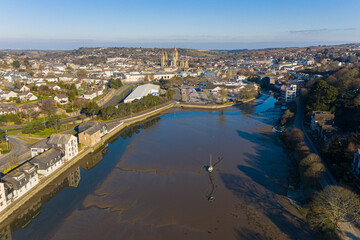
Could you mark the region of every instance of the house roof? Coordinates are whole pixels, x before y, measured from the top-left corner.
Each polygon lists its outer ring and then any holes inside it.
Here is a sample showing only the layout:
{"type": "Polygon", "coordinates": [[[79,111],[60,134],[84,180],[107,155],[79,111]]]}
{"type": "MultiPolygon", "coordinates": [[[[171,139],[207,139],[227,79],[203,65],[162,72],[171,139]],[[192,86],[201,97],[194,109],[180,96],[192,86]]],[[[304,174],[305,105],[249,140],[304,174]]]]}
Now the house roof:
{"type": "Polygon", "coordinates": [[[48,138],[41,140],[35,143],[30,147],[32,148],[49,148],[49,145],[47,144],[48,140],[48,138]]]}
{"type": "Polygon", "coordinates": [[[72,136],[73,138],[73,135],[69,134],[56,134],[51,136],[48,142],[48,144],[67,144],[70,140],[72,136]]]}
{"type": "Polygon", "coordinates": [[[40,163],[45,164],[52,160],[56,159],[57,157],[61,157],[64,155],[63,151],[57,148],[50,148],[49,150],[39,155],[38,155],[31,160],[31,163],[40,163]]]}
{"type": "Polygon", "coordinates": [[[86,131],[86,133],[90,134],[91,135],[100,130],[101,132],[101,128],[105,126],[105,127],[107,126],[103,123],[94,121],[90,121],[80,124],[77,128],[78,132],[80,133],[86,131]]]}
{"type": "Polygon", "coordinates": [[[317,121],[326,120],[330,120],[334,119],[335,116],[329,112],[325,111],[316,111],[318,112],[313,112],[314,118],[317,121]]]}

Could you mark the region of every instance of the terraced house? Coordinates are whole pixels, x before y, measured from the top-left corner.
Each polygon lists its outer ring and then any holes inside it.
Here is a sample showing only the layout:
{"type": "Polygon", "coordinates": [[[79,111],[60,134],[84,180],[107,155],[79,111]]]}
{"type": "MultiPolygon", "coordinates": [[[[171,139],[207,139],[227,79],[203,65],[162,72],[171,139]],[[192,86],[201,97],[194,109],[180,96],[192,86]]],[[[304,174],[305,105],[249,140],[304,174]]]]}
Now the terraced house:
{"type": "Polygon", "coordinates": [[[0,190],[1,199],[6,199],[6,205],[5,207],[18,198],[23,195],[27,192],[39,182],[38,174],[35,166],[34,166],[28,162],[21,166],[6,175],[1,179],[0,186],[1,192],[0,190]]]}
{"type": "Polygon", "coordinates": [[[34,166],[36,166],[38,173],[47,176],[64,164],[64,155],[65,155],[63,150],[56,148],[50,148],[50,149],[32,159],[31,162],[34,166]]]}

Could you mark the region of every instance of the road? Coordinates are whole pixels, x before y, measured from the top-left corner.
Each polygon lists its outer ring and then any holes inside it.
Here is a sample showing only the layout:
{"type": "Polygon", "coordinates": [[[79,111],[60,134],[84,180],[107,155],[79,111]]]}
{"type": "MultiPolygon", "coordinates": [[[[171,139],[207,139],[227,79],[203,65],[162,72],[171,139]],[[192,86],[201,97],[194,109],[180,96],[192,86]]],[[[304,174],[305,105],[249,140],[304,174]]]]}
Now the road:
{"type": "MultiPolygon", "coordinates": [[[[295,127],[303,131],[304,133],[305,140],[305,144],[309,147],[311,153],[315,153],[319,155],[320,157],[320,155],[315,145],[309,136],[304,127],[304,112],[302,108],[301,104],[299,100],[297,100],[297,110],[295,119],[294,123],[295,127]]],[[[348,222],[344,222],[339,225],[340,231],[340,238],[346,240],[351,240],[358,239],[360,240],[360,232],[358,228],[357,228],[352,224],[348,222]]],[[[320,183],[323,189],[330,185],[339,185],[336,180],[331,173],[327,166],[326,162],[321,158],[321,160],[326,170],[323,179],[320,183]]]]}
{"type": "MultiPolygon", "coordinates": [[[[128,85],[124,85],[122,88],[118,89],[114,96],[99,108],[101,109],[112,104],[115,105],[122,101],[125,97],[127,97],[131,90],[128,90],[119,101],[117,99],[122,93],[124,91],[130,86],[128,85]]],[[[83,118],[87,117],[83,114],[82,114],[75,116],[61,119],[60,122],[63,123],[68,123],[83,119],[83,118]]],[[[22,124],[24,125],[9,126],[5,127],[1,127],[2,130],[6,130],[10,131],[15,130],[21,130],[27,124],[22,124]]]]}
{"type": "Polygon", "coordinates": [[[176,91],[175,95],[174,96],[174,100],[177,101],[181,101],[182,100],[182,96],[181,92],[179,88],[174,88],[176,89],[172,89],[176,91]]]}
{"type": "MultiPolygon", "coordinates": [[[[304,126],[304,112],[301,105],[300,101],[298,99],[297,104],[297,110],[295,119],[294,123],[295,127],[303,131],[304,135],[305,144],[308,146],[311,153],[314,153],[320,156],[320,154],[315,145],[309,136],[304,126]]],[[[321,182],[322,188],[326,188],[329,185],[338,185],[337,181],[335,179],[328,168],[326,163],[321,157],[321,160],[326,169],[323,182],[322,180],[321,182]]]]}
{"type": "Polygon", "coordinates": [[[127,90],[121,98],[122,99],[117,100],[120,95],[127,89],[131,86],[129,85],[125,85],[118,89],[112,98],[100,107],[100,109],[106,107],[110,105],[116,105],[123,101],[127,96],[131,93],[132,89],[127,90]]]}
{"type": "Polygon", "coordinates": [[[18,163],[20,163],[29,158],[31,154],[29,146],[30,148],[31,143],[28,143],[13,136],[8,136],[10,145],[11,145],[11,152],[7,154],[1,155],[0,156],[0,169],[3,170],[7,168],[6,163],[7,165],[9,159],[13,156],[16,156],[17,158],[18,163]]]}

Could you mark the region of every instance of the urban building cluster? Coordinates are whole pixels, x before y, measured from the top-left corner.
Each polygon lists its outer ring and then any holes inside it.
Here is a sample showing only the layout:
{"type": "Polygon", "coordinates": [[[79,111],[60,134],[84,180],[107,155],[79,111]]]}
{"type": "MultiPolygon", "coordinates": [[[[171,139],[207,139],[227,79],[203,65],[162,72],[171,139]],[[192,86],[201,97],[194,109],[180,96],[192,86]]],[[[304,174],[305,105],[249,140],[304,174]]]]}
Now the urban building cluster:
{"type": "Polygon", "coordinates": [[[32,145],[30,149],[31,153],[31,159],[16,167],[8,173],[1,177],[0,182],[0,212],[3,210],[13,202],[29,191],[39,183],[41,179],[50,175],[56,170],[60,168],[66,163],[78,155],[79,151],[79,145],[85,147],[91,147],[95,146],[101,142],[103,137],[110,131],[114,130],[115,126],[110,127],[104,123],[95,121],[88,121],[79,125],[76,129],[78,138],[71,134],[55,134],[50,137],[43,140],[39,141],[32,145]]]}

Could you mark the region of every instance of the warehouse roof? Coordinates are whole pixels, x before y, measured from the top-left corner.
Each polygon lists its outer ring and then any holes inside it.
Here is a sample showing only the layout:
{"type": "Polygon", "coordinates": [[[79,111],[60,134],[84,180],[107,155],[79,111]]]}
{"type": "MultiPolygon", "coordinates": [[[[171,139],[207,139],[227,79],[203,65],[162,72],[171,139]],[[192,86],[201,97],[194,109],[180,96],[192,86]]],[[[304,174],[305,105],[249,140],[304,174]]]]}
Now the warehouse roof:
{"type": "Polygon", "coordinates": [[[156,92],[157,93],[159,92],[160,86],[152,84],[145,84],[140,86],[139,86],[123,101],[126,102],[130,102],[136,99],[140,99],[143,97],[156,92]]]}

